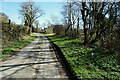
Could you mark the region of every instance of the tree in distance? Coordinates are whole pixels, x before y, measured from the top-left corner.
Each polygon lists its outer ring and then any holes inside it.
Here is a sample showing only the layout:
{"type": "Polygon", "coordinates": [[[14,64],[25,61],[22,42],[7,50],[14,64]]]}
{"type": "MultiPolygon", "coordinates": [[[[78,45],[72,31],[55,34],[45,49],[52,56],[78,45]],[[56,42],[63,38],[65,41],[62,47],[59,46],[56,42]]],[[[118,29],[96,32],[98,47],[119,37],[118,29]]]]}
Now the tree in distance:
{"type": "Polygon", "coordinates": [[[35,20],[42,16],[44,14],[42,9],[39,8],[41,7],[36,6],[34,2],[29,2],[31,1],[27,2],[23,2],[21,5],[21,10],[19,10],[21,17],[22,15],[23,21],[25,26],[29,26],[29,29],[28,34],[30,34],[32,30],[32,26],[35,20]]]}

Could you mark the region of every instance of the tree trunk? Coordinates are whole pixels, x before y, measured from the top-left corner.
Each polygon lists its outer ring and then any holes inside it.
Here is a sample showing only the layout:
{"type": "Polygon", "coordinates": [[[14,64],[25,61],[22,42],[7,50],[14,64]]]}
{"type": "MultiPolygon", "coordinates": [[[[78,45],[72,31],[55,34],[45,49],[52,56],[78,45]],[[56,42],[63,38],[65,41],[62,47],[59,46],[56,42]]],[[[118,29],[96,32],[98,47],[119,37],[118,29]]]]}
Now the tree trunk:
{"type": "Polygon", "coordinates": [[[86,18],[87,14],[85,12],[85,5],[86,5],[83,1],[82,4],[82,11],[81,9],[82,15],[83,24],[84,32],[84,45],[88,44],[87,43],[87,30],[86,26],[87,22],[86,24],[86,18]]]}
{"type": "Polygon", "coordinates": [[[28,34],[30,35],[32,32],[32,25],[30,23],[29,28],[28,34]]]}
{"type": "Polygon", "coordinates": [[[79,18],[76,20],[78,21],[77,24],[77,35],[79,35],[79,18]]]}
{"type": "Polygon", "coordinates": [[[86,46],[87,42],[87,34],[86,23],[84,21],[84,43],[86,46]]]}

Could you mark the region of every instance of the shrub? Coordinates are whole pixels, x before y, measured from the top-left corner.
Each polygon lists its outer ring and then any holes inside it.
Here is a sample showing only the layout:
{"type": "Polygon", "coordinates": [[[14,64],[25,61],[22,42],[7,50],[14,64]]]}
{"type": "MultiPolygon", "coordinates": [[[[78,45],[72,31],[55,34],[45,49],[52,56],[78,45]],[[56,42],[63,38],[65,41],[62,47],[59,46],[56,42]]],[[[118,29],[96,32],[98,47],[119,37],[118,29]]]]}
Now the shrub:
{"type": "Polygon", "coordinates": [[[0,20],[2,20],[2,40],[3,48],[5,48],[9,46],[9,43],[14,42],[20,41],[24,39],[24,36],[28,35],[29,26],[28,28],[28,26],[24,26],[11,23],[10,25],[7,20],[3,17],[0,17],[0,20]]]}

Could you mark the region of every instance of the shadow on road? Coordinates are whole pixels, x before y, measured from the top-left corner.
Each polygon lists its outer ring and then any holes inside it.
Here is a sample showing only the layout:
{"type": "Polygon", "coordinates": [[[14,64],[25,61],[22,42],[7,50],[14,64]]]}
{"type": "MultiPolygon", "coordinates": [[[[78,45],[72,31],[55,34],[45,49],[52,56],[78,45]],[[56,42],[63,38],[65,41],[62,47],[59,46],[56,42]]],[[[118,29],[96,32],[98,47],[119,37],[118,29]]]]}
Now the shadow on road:
{"type": "Polygon", "coordinates": [[[1,70],[0,71],[1,72],[15,67],[28,65],[33,66],[31,65],[42,64],[47,64],[52,63],[56,63],[58,61],[48,61],[50,62],[45,62],[35,63],[31,63],[21,64],[9,65],[0,66],[0,68],[5,67],[9,67],[9,68],[1,70]]]}

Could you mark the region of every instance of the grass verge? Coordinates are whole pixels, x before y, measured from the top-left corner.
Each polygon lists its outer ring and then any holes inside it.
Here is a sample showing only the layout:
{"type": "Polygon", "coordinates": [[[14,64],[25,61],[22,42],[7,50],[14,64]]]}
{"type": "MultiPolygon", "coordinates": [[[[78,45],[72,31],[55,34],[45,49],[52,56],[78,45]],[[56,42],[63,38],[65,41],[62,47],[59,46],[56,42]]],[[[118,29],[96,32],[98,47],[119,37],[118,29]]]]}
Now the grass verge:
{"type": "Polygon", "coordinates": [[[0,52],[0,56],[1,54],[2,56],[1,55],[2,59],[12,54],[16,51],[18,51],[18,50],[26,45],[32,41],[36,38],[36,35],[32,33],[29,38],[22,41],[21,41],[14,43],[10,44],[10,46],[8,48],[4,49],[0,52]]]}
{"type": "Polygon", "coordinates": [[[46,36],[57,45],[61,48],[62,51],[65,56],[65,57],[70,64],[71,67],[76,74],[76,77],[77,75],[79,79],[87,79],[85,78],[94,79],[120,79],[120,65],[118,63],[119,54],[112,54],[110,55],[106,54],[106,51],[103,51],[98,48],[93,48],[85,47],[82,45],[83,41],[78,38],[71,37],[55,36],[43,34],[46,36]]]}

